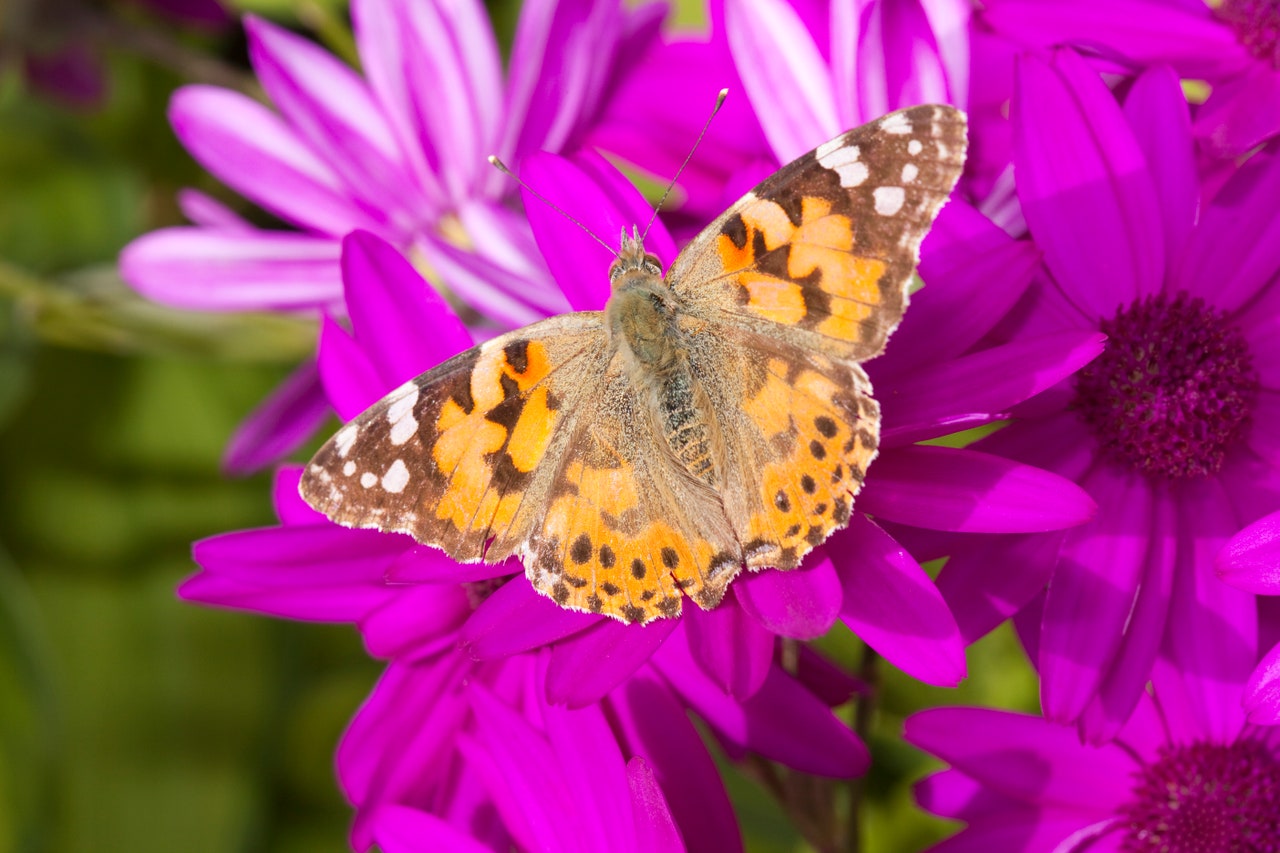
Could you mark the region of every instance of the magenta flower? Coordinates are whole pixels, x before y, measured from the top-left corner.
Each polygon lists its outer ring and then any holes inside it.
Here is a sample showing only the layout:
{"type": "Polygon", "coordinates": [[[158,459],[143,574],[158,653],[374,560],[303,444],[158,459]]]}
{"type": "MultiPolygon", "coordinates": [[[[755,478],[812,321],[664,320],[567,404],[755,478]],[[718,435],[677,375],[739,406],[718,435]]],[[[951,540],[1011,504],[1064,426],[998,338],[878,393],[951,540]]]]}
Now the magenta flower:
{"type": "MultiPolygon", "coordinates": [[[[518,564],[462,565],[403,536],[338,527],[306,506],[296,492],[300,470],[287,468],[278,477],[275,499],[282,526],[227,534],[197,543],[194,554],[203,569],[180,590],[187,599],[293,618],[356,623],[371,653],[394,662],[352,726],[339,753],[339,777],[358,814],[352,841],[362,850],[378,838],[383,807],[395,803],[428,812],[456,828],[478,825],[477,810],[499,813],[484,823],[498,840],[511,836],[523,847],[540,850],[551,832],[586,833],[594,830],[545,823],[567,800],[530,805],[514,786],[500,734],[510,727],[489,722],[515,708],[527,717],[529,742],[545,737],[557,754],[566,755],[562,740],[584,722],[551,729],[552,703],[589,711],[603,698],[622,763],[640,757],[649,765],[689,849],[714,850],[740,848],[732,813],[712,762],[685,713],[693,708],[734,755],[755,752],[811,773],[846,777],[865,771],[869,756],[857,737],[829,709],[850,697],[854,684],[806,649],[794,677],[774,661],[773,636],[757,627],[746,651],[720,644],[728,666],[759,666],[745,675],[754,684],[749,699],[732,696],[694,660],[704,640],[674,620],[639,629],[603,659],[589,642],[527,655],[516,647],[538,632],[543,646],[563,633],[566,622],[585,635],[603,636],[595,617],[565,611],[533,593],[518,564]],[[476,605],[523,592],[532,599],[525,619],[508,626],[474,620],[476,605]],[[581,692],[574,673],[621,672],[600,692],[598,676],[581,692]],[[504,653],[482,656],[473,652],[501,644],[504,653]],[[769,645],[764,659],[755,654],[763,634],[769,645]]],[[[343,260],[352,333],[327,319],[321,336],[319,369],[333,406],[349,418],[423,368],[470,344],[466,331],[437,295],[392,247],[372,235],[358,232],[346,238],[343,260]]],[[[608,814],[628,801],[638,823],[656,807],[651,794],[633,794],[620,782],[594,802],[608,814]]],[[[579,785],[582,767],[566,766],[563,777],[579,785]]],[[[601,747],[578,744],[589,757],[601,747]]]]}
{"type": "MultiPolygon", "coordinates": [[[[1280,834],[1280,730],[1247,724],[1240,708],[1241,682],[1226,677],[1214,682],[1161,662],[1153,674],[1154,695],[1142,694],[1131,718],[1109,745],[1093,746],[1082,743],[1074,731],[1039,717],[981,708],[937,708],[913,714],[905,723],[905,739],[952,766],[923,780],[916,789],[918,802],[927,811],[968,824],[956,835],[931,849],[943,853],[967,851],[1099,851],[1171,851],[1274,851],[1280,834]]],[[[1211,619],[1181,626],[1193,636],[1215,635],[1211,619]]]]}
{"type": "MultiPolygon", "coordinates": [[[[1247,527],[1231,539],[1217,557],[1217,572],[1223,580],[1246,591],[1262,595],[1280,595],[1280,513],[1273,513],[1247,527]]],[[[1277,643],[1258,665],[1245,687],[1244,704],[1251,722],[1261,725],[1280,725],[1280,643],[1277,643]]]]}
{"type": "MultiPolygon", "coordinates": [[[[437,270],[456,295],[489,321],[517,327],[568,307],[540,262],[524,221],[510,206],[514,185],[485,161],[493,153],[515,166],[531,151],[571,149],[580,144],[629,63],[655,37],[662,9],[653,5],[627,12],[617,0],[538,0],[523,7],[509,68],[505,73],[494,35],[479,0],[452,3],[358,0],[351,9],[365,77],[308,40],[252,16],[246,18],[251,62],[278,113],[239,93],[210,86],[188,86],[176,92],[169,111],[175,132],[194,157],[216,177],[296,230],[257,229],[206,197],[188,193],[182,206],[195,225],[162,229],[135,240],[120,255],[121,274],[139,292],[162,303],[205,310],[329,310],[341,307],[340,240],[354,228],[373,232],[437,270]]],[[[305,365],[243,425],[228,450],[226,466],[233,471],[253,470],[278,458],[314,432],[323,413],[313,365],[305,365]]]]}
{"type": "Polygon", "coordinates": [[[1280,350],[1276,350],[1280,223],[1273,201],[1280,183],[1280,160],[1268,153],[1252,159],[1200,213],[1188,108],[1173,72],[1160,68],[1139,76],[1122,105],[1077,54],[1065,49],[1047,58],[1021,57],[1013,109],[1015,165],[1022,208],[1046,266],[1008,324],[1023,332],[1104,331],[1109,339],[1105,353],[1079,374],[1023,409],[1010,427],[981,442],[977,447],[1062,473],[1080,483],[1099,501],[1098,519],[1055,540],[1038,537],[980,547],[958,546],[939,583],[946,589],[978,588],[998,602],[985,621],[968,625],[966,635],[980,635],[1038,592],[1053,573],[1043,605],[1039,658],[1044,714],[1055,722],[1079,721],[1090,742],[1114,735],[1138,701],[1157,655],[1164,654],[1206,691],[1223,671],[1249,670],[1257,620],[1253,598],[1219,583],[1210,570],[1214,554],[1243,524],[1277,505],[1280,399],[1280,350]],[[1202,608],[1232,628],[1217,646],[1192,636],[1184,626],[1202,608]],[[1016,564],[1024,569],[1017,580],[1004,567],[1016,564]]]}
{"type": "Polygon", "coordinates": [[[1136,71],[1165,64],[1171,66],[1179,77],[1208,81],[1213,93],[1196,114],[1193,128],[1196,138],[1218,155],[1231,157],[1243,154],[1280,132],[1280,7],[1272,0],[1226,0],[1210,4],[1193,0],[989,0],[980,14],[981,24],[1021,44],[1041,47],[1071,45],[1112,65],[1136,71]]]}

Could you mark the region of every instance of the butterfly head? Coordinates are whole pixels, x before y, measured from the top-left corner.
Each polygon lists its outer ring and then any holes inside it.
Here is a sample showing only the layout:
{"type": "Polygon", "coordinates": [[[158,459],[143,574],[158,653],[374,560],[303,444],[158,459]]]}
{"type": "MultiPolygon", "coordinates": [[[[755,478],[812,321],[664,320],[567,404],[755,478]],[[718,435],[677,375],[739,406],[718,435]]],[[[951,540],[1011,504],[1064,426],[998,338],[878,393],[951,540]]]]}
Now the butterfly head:
{"type": "Polygon", "coordinates": [[[656,278],[660,279],[662,275],[662,265],[660,260],[654,255],[645,251],[642,238],[638,235],[638,230],[634,225],[632,234],[628,235],[624,227],[621,234],[620,248],[616,259],[611,266],[609,274],[610,281],[615,291],[623,289],[631,282],[638,278],[652,279],[656,278]]]}

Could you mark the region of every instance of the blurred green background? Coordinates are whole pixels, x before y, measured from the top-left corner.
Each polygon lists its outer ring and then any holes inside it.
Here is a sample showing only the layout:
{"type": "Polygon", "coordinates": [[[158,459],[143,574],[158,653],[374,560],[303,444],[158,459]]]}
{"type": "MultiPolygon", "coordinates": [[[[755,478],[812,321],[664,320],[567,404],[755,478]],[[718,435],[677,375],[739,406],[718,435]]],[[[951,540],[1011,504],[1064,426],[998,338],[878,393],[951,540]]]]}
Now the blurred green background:
{"type": "MultiPolygon", "coordinates": [[[[184,185],[207,190],[262,223],[267,221],[204,174],[175,141],[164,115],[173,88],[214,71],[252,86],[239,29],[214,34],[183,31],[129,8],[120,13],[127,25],[148,28],[200,61],[187,66],[117,49],[104,51],[107,95],[95,108],[72,108],[28,88],[20,71],[24,39],[0,29],[0,613],[0,851],[132,851],[136,852],[345,851],[349,811],[337,792],[331,767],[334,744],[379,673],[350,628],[289,623],[182,604],[173,589],[192,569],[190,541],[223,531],[272,523],[267,475],[233,481],[219,474],[219,457],[234,427],[312,345],[312,328],[300,320],[179,314],[140,303],[116,279],[113,262],[119,248],[144,231],[182,221],[172,197],[184,185]]],[[[911,807],[910,784],[931,766],[896,737],[905,714],[931,704],[976,703],[1035,710],[1035,682],[1007,628],[970,651],[971,680],[958,692],[923,687],[882,665],[883,693],[874,726],[875,768],[867,780],[863,836],[866,851],[917,850],[950,830],[911,807]]],[[[762,788],[731,767],[725,768],[751,851],[809,850],[762,788]]],[[[257,11],[350,55],[341,1],[240,0],[239,9],[257,11]]],[[[845,632],[823,645],[852,668],[861,658],[858,642],[845,632]]],[[[510,38],[517,4],[492,4],[500,38],[510,38]]],[[[0,6],[0,24],[13,21],[14,0],[0,6]]],[[[682,19],[697,20],[698,4],[684,2],[682,19]]]]}

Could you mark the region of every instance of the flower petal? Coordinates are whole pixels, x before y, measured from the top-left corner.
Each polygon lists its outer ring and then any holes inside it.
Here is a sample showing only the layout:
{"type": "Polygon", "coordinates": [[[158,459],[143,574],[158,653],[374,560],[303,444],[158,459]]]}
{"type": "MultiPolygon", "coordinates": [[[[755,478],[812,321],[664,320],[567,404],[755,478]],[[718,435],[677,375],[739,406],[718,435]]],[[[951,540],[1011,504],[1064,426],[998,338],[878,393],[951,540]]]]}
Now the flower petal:
{"type": "Polygon", "coordinates": [[[808,558],[802,567],[786,571],[768,570],[748,573],[736,581],[735,593],[743,608],[763,625],[765,629],[782,636],[805,640],[815,639],[826,634],[839,614],[842,600],[841,581],[829,557],[821,553],[808,558]]]}
{"type": "Polygon", "coordinates": [[[298,233],[258,231],[250,233],[195,227],[178,227],[156,230],[133,241],[119,255],[121,277],[142,295],[170,306],[210,311],[281,310],[322,307],[341,300],[340,247],[336,240],[298,233]]]}
{"type": "Polygon", "coordinates": [[[327,316],[323,319],[317,351],[318,371],[326,396],[343,422],[353,419],[396,386],[384,381],[371,360],[349,334],[331,318],[327,316]]]}
{"type": "Polygon", "coordinates": [[[223,454],[222,468],[230,474],[247,474],[280,460],[296,450],[312,436],[329,415],[329,407],[314,359],[308,359],[265,399],[236,430],[223,454]]]}
{"type": "Polygon", "coordinates": [[[495,564],[482,562],[472,563],[462,563],[454,560],[440,549],[424,545],[415,545],[399,555],[386,572],[386,581],[395,584],[421,583],[438,584],[457,584],[491,580],[523,573],[523,568],[518,559],[513,557],[495,564]]]}
{"type": "Polygon", "coordinates": [[[1116,803],[1129,800],[1132,774],[1137,769],[1132,758],[1119,747],[1089,747],[1082,744],[1074,730],[1034,716],[981,708],[937,708],[915,713],[904,722],[904,740],[941,758],[974,779],[1008,797],[1031,803],[1110,811],[1116,803]]]}
{"type": "Polygon", "coordinates": [[[635,849],[639,851],[682,851],[686,849],[652,769],[642,757],[636,756],[627,763],[627,777],[637,821],[635,849]]]}
{"type": "Polygon", "coordinates": [[[539,278],[527,277],[501,266],[480,253],[461,249],[431,235],[419,235],[414,245],[420,252],[429,267],[461,300],[487,318],[503,327],[516,328],[535,322],[567,305],[562,296],[553,298],[546,293],[546,283],[539,278]],[[555,305],[555,311],[548,310],[549,305],[555,305]]]}
{"type": "Polygon", "coordinates": [[[1182,252],[1195,222],[1200,196],[1189,108],[1177,75],[1169,66],[1160,66],[1149,70],[1137,78],[1124,101],[1123,110],[1152,175],[1164,231],[1167,269],[1173,269],[1174,262],[1182,252]]]}
{"type": "Polygon", "coordinates": [[[204,85],[189,85],[178,90],[171,100],[169,115],[175,133],[194,158],[209,171],[246,198],[298,226],[337,237],[356,227],[377,228],[381,223],[355,204],[337,177],[278,115],[241,93],[204,85]]]}
{"type": "Polygon", "coordinates": [[[1280,724],[1280,645],[1276,645],[1260,662],[1246,684],[1244,696],[1244,707],[1248,716],[1248,722],[1254,725],[1269,726],[1280,724]]]}
{"type": "Polygon", "coordinates": [[[405,165],[393,132],[363,79],[344,63],[309,40],[301,38],[252,14],[244,18],[252,65],[261,84],[290,125],[341,179],[346,192],[359,201],[361,210],[386,228],[394,215],[400,211],[430,213],[433,207],[412,179],[405,165]]]}
{"type": "Polygon", "coordinates": [[[1143,0],[993,0],[984,5],[980,20],[992,29],[1025,43],[1042,47],[1073,43],[1090,46],[1109,55],[1120,55],[1138,67],[1166,62],[1173,64],[1181,77],[1212,79],[1237,72],[1252,61],[1228,27],[1215,19],[1209,6],[1196,3],[1153,3],[1143,0]]]}
{"type": "Polygon", "coordinates": [[[1069,49],[1055,52],[1052,65],[1033,54],[1019,58],[1012,110],[1014,130],[1014,158],[1019,198],[1033,237],[1045,253],[1045,261],[1070,298],[1091,318],[1113,315],[1116,306],[1159,291],[1164,273],[1164,242],[1156,194],[1142,154],[1114,98],[1095,72],[1069,49]]]}
{"type": "MultiPolygon", "coordinates": [[[[1033,396],[1055,385],[1098,356],[1104,349],[1105,336],[1098,332],[1075,331],[1026,339],[987,349],[918,371],[895,382],[883,408],[886,433],[899,431],[922,436],[930,424],[943,425],[965,415],[979,413],[994,417],[1033,396]]],[[[947,434],[943,428],[933,436],[947,434]]]]}
{"type": "Polygon", "coordinates": [[[1224,80],[1215,86],[1208,100],[1197,112],[1194,129],[1197,136],[1212,154],[1224,158],[1240,157],[1280,132],[1280,75],[1271,64],[1262,62],[1233,79],[1224,80]]]}
{"type": "Polygon", "coordinates": [[[984,636],[1020,610],[1046,587],[1058,560],[1065,533],[988,537],[967,536],[958,544],[938,575],[936,584],[956,621],[965,644],[970,644],[984,636]]]}
{"type": "MultiPolygon", "coordinates": [[[[682,616],[693,655],[705,674],[720,685],[725,692],[738,699],[743,699],[757,692],[774,661],[775,636],[731,597],[712,610],[705,611],[691,606],[682,616]]],[[[732,589],[739,593],[744,578],[738,578],[732,589]]]]}
{"type": "Polygon", "coordinates": [[[1218,576],[1233,586],[1261,595],[1280,595],[1280,513],[1273,513],[1248,526],[1232,537],[1216,558],[1215,567],[1218,576]]]}
{"type": "Polygon", "coordinates": [[[184,216],[195,225],[207,228],[214,228],[251,233],[256,230],[255,226],[220,201],[205,193],[198,190],[187,188],[177,192],[177,203],[184,216]]]}
{"type": "Polygon", "coordinates": [[[602,621],[604,617],[572,611],[560,607],[545,596],[538,594],[524,576],[517,576],[499,588],[478,607],[463,629],[460,640],[473,656],[481,660],[500,658],[539,647],[593,626],[602,621]]]}
{"type": "Polygon", "coordinates": [[[903,548],[862,513],[855,513],[848,531],[830,541],[826,547],[838,567],[844,590],[841,618],[851,630],[900,670],[929,684],[954,687],[966,676],[964,644],[953,615],[929,576],[903,548]]]}
{"type": "Polygon", "coordinates": [[[1075,721],[1098,689],[1119,648],[1137,594],[1142,571],[1149,554],[1154,508],[1150,488],[1143,477],[1108,465],[1100,465],[1085,479],[1086,488],[1100,501],[1097,519],[1070,533],[1060,561],[1051,580],[1045,607],[1038,660],[1042,679],[1041,693],[1045,716],[1054,721],[1075,721]]]}
{"type": "Polygon", "coordinates": [[[1280,267],[1280,216],[1275,211],[1274,200],[1280,192],[1280,153],[1263,151],[1246,161],[1228,181],[1203,211],[1198,226],[1192,233],[1180,266],[1174,272],[1170,290],[1182,289],[1203,298],[1219,309],[1234,311],[1249,303],[1264,288],[1272,284],[1280,267]]]}
{"type": "Polygon", "coordinates": [[[688,714],[666,683],[648,666],[619,687],[607,700],[619,734],[632,753],[645,759],[652,767],[688,849],[702,853],[739,853],[743,849],[738,823],[718,770],[688,714]]]}
{"type": "Polygon", "coordinates": [[[742,0],[725,0],[725,23],[728,42],[745,89],[758,115],[770,117],[761,126],[778,160],[786,164],[842,131],[830,83],[831,72],[813,38],[794,9],[781,0],[757,0],[748,5],[742,0]]]}
{"type": "Polygon", "coordinates": [[[571,707],[581,707],[596,702],[624,681],[656,651],[679,625],[679,619],[660,619],[645,625],[627,625],[612,619],[605,619],[586,630],[558,641],[553,648],[546,680],[547,699],[554,703],[566,703],[571,707]]]}
{"type": "Polygon", "coordinates": [[[492,853],[489,847],[432,814],[405,806],[391,804],[379,807],[372,817],[372,832],[379,849],[385,853],[427,853],[438,850],[449,850],[458,853],[492,853]]]}
{"type": "Polygon", "coordinates": [[[467,596],[460,586],[422,585],[398,590],[385,604],[364,615],[358,622],[368,652],[375,657],[387,659],[417,656],[431,644],[444,641],[451,650],[454,645],[454,635],[473,610],[467,596]]]}
{"type": "Polygon", "coordinates": [[[1078,525],[1094,516],[1095,502],[1077,485],[1053,473],[973,450],[920,445],[893,449],[879,457],[869,471],[867,488],[857,499],[860,509],[873,515],[927,529],[983,533],[1040,532],[1078,525]]]}
{"type": "Polygon", "coordinates": [[[343,239],[342,263],[346,301],[356,339],[377,369],[386,387],[394,388],[471,346],[471,337],[461,322],[438,293],[430,287],[399,252],[383,240],[367,232],[355,231],[343,239]]]}

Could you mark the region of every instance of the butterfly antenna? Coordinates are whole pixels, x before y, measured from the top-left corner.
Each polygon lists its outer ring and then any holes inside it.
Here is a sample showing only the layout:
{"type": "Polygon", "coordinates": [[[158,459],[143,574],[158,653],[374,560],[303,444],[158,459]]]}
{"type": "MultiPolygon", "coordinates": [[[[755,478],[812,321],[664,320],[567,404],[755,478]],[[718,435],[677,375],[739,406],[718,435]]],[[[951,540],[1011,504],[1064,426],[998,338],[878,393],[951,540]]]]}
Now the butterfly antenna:
{"type": "Polygon", "coordinates": [[[515,180],[519,185],[545,204],[577,226],[614,256],[619,258],[619,253],[591,231],[582,223],[538,192],[517,176],[495,155],[491,155],[487,158],[489,163],[501,172],[515,180]]]}
{"type": "Polygon", "coordinates": [[[685,168],[691,160],[714,118],[722,106],[728,94],[728,88],[719,91],[715,104],[702,129],[686,157],[667,186],[658,202],[654,207],[651,217],[641,237],[641,241],[646,237],[662,206],[668,197],[685,168]]]}

